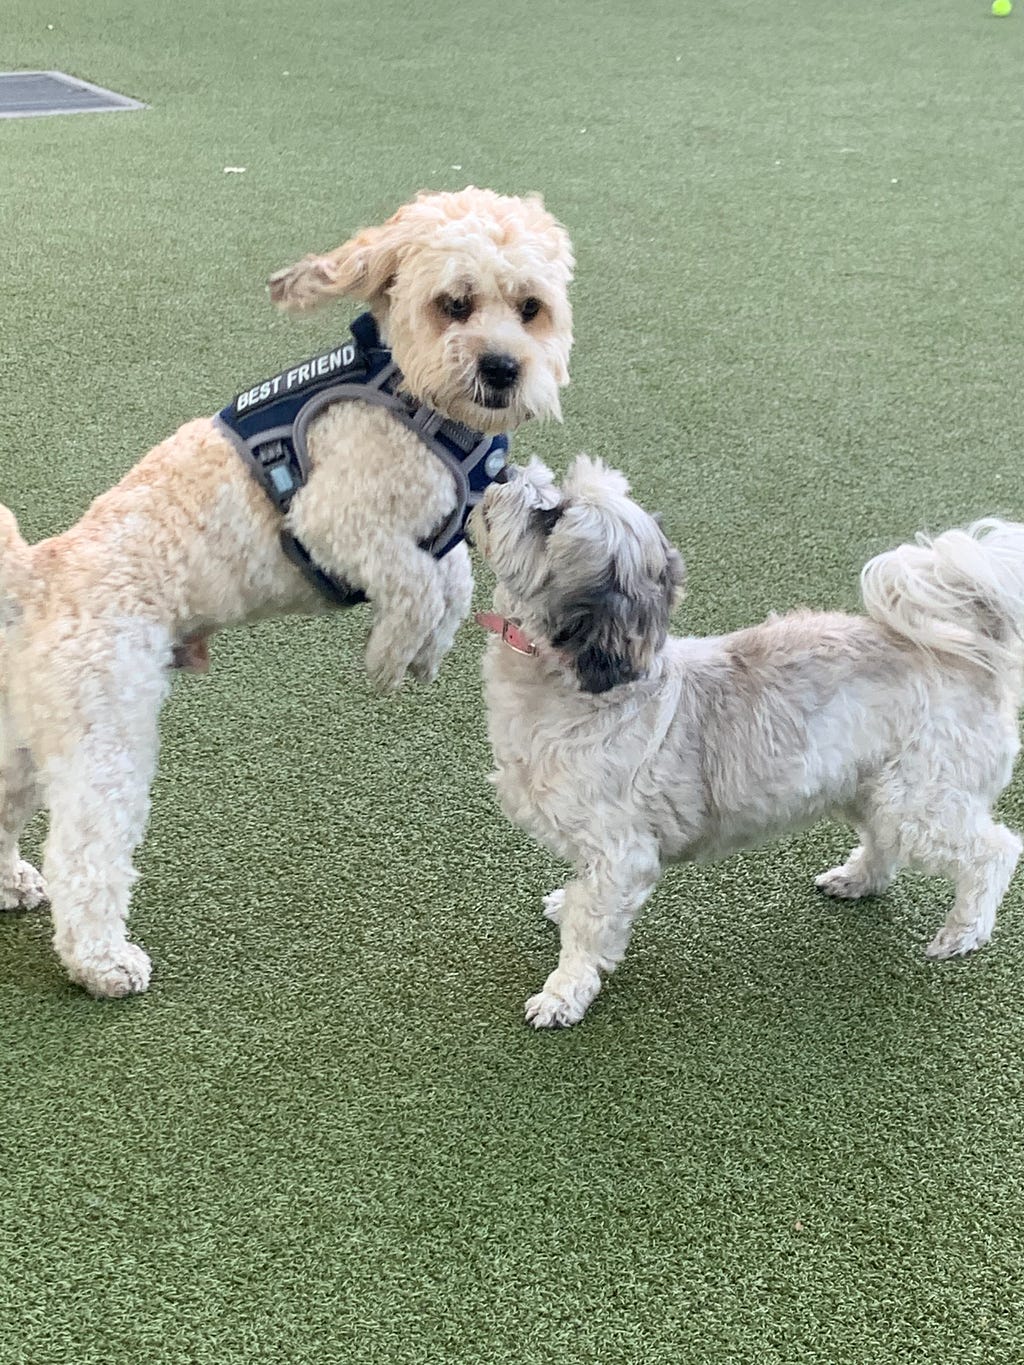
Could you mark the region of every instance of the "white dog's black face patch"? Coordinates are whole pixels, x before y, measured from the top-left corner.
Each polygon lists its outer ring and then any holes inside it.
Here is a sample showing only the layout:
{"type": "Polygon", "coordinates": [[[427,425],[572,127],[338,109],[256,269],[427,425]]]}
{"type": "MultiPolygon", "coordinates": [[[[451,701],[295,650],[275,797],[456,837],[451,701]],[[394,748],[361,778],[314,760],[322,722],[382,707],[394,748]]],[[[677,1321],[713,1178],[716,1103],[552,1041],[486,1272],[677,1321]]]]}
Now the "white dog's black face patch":
{"type": "Polygon", "coordinates": [[[555,574],[545,596],[551,644],[572,659],[583,691],[601,693],[644,676],[666,639],[671,611],[682,579],[681,561],[668,543],[659,571],[632,576],[629,586],[619,577],[619,565],[610,557],[602,576],[589,582],[574,581],[571,574],[563,585],[555,574]]]}
{"type": "Polygon", "coordinates": [[[635,680],[643,674],[634,655],[636,645],[642,638],[642,624],[635,603],[621,590],[614,576],[614,569],[610,566],[605,582],[593,584],[583,590],[575,589],[566,597],[553,590],[549,595],[550,639],[553,646],[572,660],[583,691],[601,693],[621,684],[635,680]]]}

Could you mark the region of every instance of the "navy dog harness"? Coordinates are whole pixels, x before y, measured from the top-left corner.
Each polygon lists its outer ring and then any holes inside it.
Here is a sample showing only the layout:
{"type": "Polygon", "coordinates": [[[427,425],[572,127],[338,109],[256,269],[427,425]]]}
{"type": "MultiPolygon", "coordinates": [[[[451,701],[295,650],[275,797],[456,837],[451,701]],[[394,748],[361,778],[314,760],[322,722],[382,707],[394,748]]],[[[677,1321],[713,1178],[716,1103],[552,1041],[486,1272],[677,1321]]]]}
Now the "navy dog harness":
{"type": "MultiPolygon", "coordinates": [[[[217,421],[277,510],[285,516],[294,497],[307,481],[311,470],[306,441],[309,424],[323,410],[336,402],[359,401],[386,408],[422,440],[454,477],[457,501],[453,512],[423,548],[439,560],[464,539],[466,519],[490,482],[504,479],[510,439],[505,435],[489,436],[446,418],[402,392],[402,376],[388,349],[382,343],[375,319],[367,312],[351,323],[352,338],[338,347],[250,387],[219,412],[217,421]]],[[[281,545],[286,555],[335,606],[351,606],[367,600],[364,592],[325,572],[291,531],[281,530],[281,545]]]]}

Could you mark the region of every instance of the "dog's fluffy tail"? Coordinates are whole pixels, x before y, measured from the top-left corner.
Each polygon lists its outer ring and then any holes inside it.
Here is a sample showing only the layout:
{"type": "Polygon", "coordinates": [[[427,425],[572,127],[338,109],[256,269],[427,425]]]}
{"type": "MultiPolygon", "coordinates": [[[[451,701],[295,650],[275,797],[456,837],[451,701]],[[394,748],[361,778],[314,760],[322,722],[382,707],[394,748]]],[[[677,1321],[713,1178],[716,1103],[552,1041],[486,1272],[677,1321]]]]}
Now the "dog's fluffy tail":
{"type": "Polygon", "coordinates": [[[907,544],[873,558],[861,573],[861,590],[867,614],[926,650],[959,657],[996,674],[1019,667],[1024,657],[1024,525],[987,517],[962,530],[951,530],[931,539],[921,533],[914,544],[907,544]]]}
{"type": "Polygon", "coordinates": [[[21,535],[14,515],[0,503],[0,609],[11,599],[19,598],[29,565],[29,548],[21,535]]]}

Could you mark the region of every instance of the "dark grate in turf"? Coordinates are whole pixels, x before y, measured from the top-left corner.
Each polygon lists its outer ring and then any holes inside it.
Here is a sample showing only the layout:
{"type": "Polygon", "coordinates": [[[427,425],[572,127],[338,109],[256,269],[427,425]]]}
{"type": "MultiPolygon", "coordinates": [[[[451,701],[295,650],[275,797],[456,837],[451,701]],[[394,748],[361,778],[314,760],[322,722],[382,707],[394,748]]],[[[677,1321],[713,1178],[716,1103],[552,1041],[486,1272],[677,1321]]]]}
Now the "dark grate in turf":
{"type": "Polygon", "coordinates": [[[146,108],[138,101],[57,71],[21,71],[17,72],[0,72],[0,118],[14,118],[146,108]]]}

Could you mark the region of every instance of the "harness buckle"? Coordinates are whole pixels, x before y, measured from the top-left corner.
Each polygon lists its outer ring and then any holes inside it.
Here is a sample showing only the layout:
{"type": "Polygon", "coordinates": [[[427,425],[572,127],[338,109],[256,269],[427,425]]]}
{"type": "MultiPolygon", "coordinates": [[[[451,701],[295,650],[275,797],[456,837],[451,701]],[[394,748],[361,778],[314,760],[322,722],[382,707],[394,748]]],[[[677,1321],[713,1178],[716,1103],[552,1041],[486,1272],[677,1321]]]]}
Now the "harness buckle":
{"type": "Polygon", "coordinates": [[[294,496],[303,482],[295,468],[291,447],[282,439],[273,439],[255,448],[253,454],[268,493],[281,512],[287,511],[294,496]]]}

